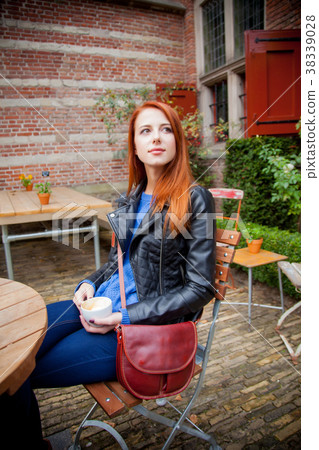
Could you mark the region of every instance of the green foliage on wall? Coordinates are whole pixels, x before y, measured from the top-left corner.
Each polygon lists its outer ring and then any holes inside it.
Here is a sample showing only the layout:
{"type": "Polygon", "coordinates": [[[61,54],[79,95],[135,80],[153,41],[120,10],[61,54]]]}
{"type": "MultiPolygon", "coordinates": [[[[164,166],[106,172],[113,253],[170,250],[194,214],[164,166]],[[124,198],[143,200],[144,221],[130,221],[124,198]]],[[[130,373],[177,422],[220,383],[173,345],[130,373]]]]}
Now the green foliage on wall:
{"type": "MultiPolygon", "coordinates": [[[[244,195],[241,211],[241,216],[243,220],[298,232],[300,216],[300,142],[298,138],[263,136],[246,139],[229,140],[226,145],[226,161],[224,175],[224,181],[230,187],[244,190],[244,195]]],[[[233,210],[233,205],[229,202],[224,202],[224,215],[230,214],[233,210]]]]}

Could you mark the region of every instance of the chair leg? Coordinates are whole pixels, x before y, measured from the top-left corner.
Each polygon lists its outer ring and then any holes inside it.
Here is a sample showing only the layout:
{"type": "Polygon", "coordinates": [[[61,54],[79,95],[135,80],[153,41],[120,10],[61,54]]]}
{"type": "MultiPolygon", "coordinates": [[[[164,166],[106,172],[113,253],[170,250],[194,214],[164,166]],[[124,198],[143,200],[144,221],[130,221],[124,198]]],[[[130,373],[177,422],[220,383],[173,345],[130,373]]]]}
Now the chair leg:
{"type": "Polygon", "coordinates": [[[222,450],[217,444],[213,436],[205,433],[197,427],[195,429],[183,424],[184,420],[186,419],[185,415],[186,409],[181,418],[177,421],[173,420],[149,410],[140,404],[132,408],[140,414],[148,418],[153,421],[160,423],[171,428],[172,428],[172,432],[162,448],[162,450],[168,449],[178,431],[181,431],[193,436],[204,440],[210,443],[214,450],[222,450]]]}
{"type": "Polygon", "coordinates": [[[249,293],[248,306],[248,315],[249,331],[251,330],[250,325],[251,327],[251,317],[252,299],[252,290],[253,286],[252,281],[252,267],[248,268],[248,289],[249,293]]]}
{"type": "Polygon", "coordinates": [[[87,420],[89,419],[96,409],[98,405],[98,403],[96,402],[85,417],[81,423],[76,433],[74,442],[72,446],[68,448],[70,449],[68,450],[80,450],[81,448],[79,444],[79,442],[80,436],[87,420]]]}
{"type": "Polygon", "coordinates": [[[180,419],[176,423],[170,435],[166,441],[164,445],[161,450],[168,449],[176,434],[180,429],[185,432],[189,434],[193,434],[194,429],[189,427],[181,424],[186,420],[194,427],[195,427],[199,434],[196,433],[196,437],[203,439],[211,443],[210,449],[217,450],[221,450],[221,447],[218,446],[213,436],[206,433],[202,430],[187,417],[188,413],[191,408],[193,402],[189,402],[189,407],[186,408],[183,413],[180,411],[169,402],[168,402],[172,408],[176,410],[180,415],[180,419]]]}
{"type": "Polygon", "coordinates": [[[279,335],[284,343],[291,357],[294,364],[298,364],[298,356],[300,355],[301,351],[301,344],[297,347],[296,351],[294,351],[286,338],[280,330],[280,328],[283,322],[287,317],[289,315],[293,312],[298,308],[301,307],[301,301],[300,301],[284,312],[281,316],[278,321],[275,330],[279,335]]]}
{"type": "Polygon", "coordinates": [[[281,302],[282,314],[285,311],[284,306],[283,290],[282,283],[281,270],[277,262],[278,272],[278,276],[279,286],[281,302]]]}
{"type": "MultiPolygon", "coordinates": [[[[205,440],[211,444],[210,448],[214,450],[221,450],[221,447],[218,446],[213,436],[204,432],[194,424],[185,416],[188,408],[184,412],[178,421],[173,420],[149,410],[140,404],[132,408],[140,414],[154,421],[169,427],[172,428],[172,432],[162,448],[162,450],[168,449],[178,431],[184,432],[192,436],[205,440]],[[195,429],[183,424],[185,418],[197,428],[195,429]]],[[[96,402],[82,422],[77,431],[73,445],[69,447],[69,450],[81,450],[81,447],[79,443],[80,437],[84,427],[93,426],[103,429],[111,434],[119,444],[123,450],[129,450],[122,436],[111,426],[104,422],[97,420],[88,420],[92,415],[98,406],[98,403],[96,402]]]]}
{"type": "Polygon", "coordinates": [[[99,405],[97,402],[96,402],[82,422],[77,431],[75,437],[74,444],[68,450],[81,450],[79,442],[82,431],[84,427],[93,426],[103,429],[112,435],[119,444],[123,450],[129,450],[124,440],[120,434],[110,425],[104,422],[97,420],[89,420],[89,419],[99,405]]]}

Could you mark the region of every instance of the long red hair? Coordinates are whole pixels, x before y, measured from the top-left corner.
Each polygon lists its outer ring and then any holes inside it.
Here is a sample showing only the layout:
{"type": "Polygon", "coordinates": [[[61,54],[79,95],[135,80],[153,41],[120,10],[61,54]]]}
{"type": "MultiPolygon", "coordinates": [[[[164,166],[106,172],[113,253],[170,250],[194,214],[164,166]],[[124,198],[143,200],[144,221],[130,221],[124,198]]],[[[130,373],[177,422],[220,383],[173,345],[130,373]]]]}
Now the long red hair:
{"type": "MultiPolygon", "coordinates": [[[[144,165],[139,159],[135,152],[134,140],[135,136],[135,122],[140,112],[146,108],[156,108],[160,110],[164,113],[171,125],[175,137],[176,145],[176,153],[174,159],[166,165],[163,172],[156,185],[153,195],[155,202],[155,207],[154,212],[163,210],[165,204],[169,205],[168,212],[166,219],[170,216],[171,213],[175,214],[178,223],[183,221],[183,217],[190,209],[190,192],[189,188],[193,182],[193,178],[189,163],[189,156],[187,143],[179,116],[176,111],[167,104],[155,101],[148,101],[136,109],[132,115],[129,126],[128,141],[128,152],[129,174],[128,195],[134,187],[135,187],[146,178],[146,173],[144,165]]],[[[170,228],[178,231],[178,227],[170,220],[170,228]]],[[[167,226],[167,219],[164,225],[167,226]]]]}

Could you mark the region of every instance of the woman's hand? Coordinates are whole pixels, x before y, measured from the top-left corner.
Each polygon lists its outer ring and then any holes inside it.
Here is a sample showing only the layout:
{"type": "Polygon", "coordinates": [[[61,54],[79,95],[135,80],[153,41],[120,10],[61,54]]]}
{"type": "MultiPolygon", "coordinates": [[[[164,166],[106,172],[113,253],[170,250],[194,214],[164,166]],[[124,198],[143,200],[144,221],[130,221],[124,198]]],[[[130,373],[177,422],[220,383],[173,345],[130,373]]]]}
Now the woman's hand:
{"type": "Polygon", "coordinates": [[[89,321],[96,325],[100,325],[99,327],[95,327],[91,325],[86,321],[82,315],[81,313],[80,315],[80,319],[83,326],[87,332],[101,334],[105,334],[114,329],[122,320],[122,313],[120,312],[115,312],[117,313],[112,313],[112,314],[103,319],[98,319],[89,321]]]}
{"type": "Polygon", "coordinates": [[[84,301],[94,296],[94,289],[92,285],[88,283],[85,282],[80,285],[79,289],[75,292],[74,296],[73,301],[79,310],[80,312],[80,307],[83,302],[84,301]]]}

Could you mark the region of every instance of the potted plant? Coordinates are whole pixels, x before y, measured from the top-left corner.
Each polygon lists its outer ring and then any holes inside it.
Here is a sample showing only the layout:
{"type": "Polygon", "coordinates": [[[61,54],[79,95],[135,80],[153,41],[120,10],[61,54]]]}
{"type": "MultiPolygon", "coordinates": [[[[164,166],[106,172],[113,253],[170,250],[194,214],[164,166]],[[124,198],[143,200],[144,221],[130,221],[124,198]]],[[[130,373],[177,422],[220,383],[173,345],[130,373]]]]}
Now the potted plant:
{"type": "Polygon", "coordinates": [[[247,245],[248,247],[248,251],[251,253],[256,254],[260,251],[263,241],[263,237],[261,237],[261,231],[259,227],[255,224],[254,225],[249,223],[245,224],[245,230],[242,232],[243,236],[246,240],[247,245]]]}
{"type": "Polygon", "coordinates": [[[218,122],[213,128],[215,135],[216,141],[225,141],[228,139],[229,133],[229,123],[224,121],[221,117],[218,122]]]}
{"type": "Polygon", "coordinates": [[[31,191],[33,187],[33,181],[32,183],[33,178],[34,177],[30,174],[26,176],[23,174],[22,173],[19,177],[23,186],[25,187],[27,191],[31,191]]]}
{"type": "Polygon", "coordinates": [[[50,185],[51,186],[50,182],[45,182],[43,183],[38,183],[34,186],[38,189],[38,196],[41,204],[44,205],[48,204],[49,202],[51,191],[50,185]]]}

